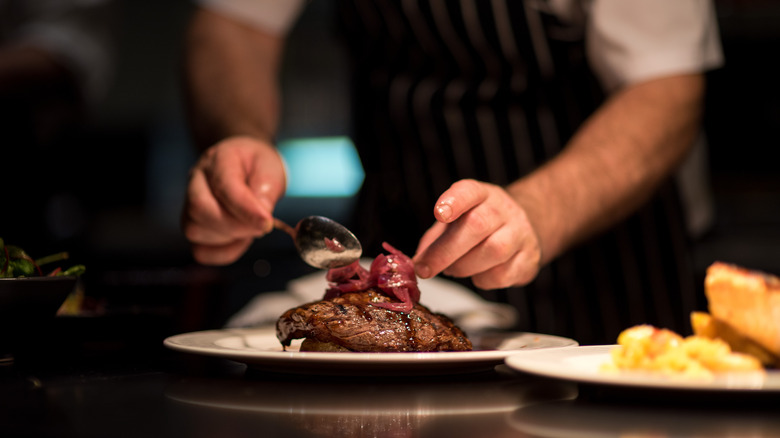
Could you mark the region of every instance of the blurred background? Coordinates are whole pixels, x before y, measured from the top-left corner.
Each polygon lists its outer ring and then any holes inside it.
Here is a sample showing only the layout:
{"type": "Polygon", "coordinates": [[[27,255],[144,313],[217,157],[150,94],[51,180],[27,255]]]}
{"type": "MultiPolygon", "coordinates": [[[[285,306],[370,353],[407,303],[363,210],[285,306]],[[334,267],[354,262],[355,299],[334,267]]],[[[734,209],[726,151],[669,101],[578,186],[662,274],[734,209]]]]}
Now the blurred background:
{"type": "MultiPolygon", "coordinates": [[[[87,265],[83,286],[95,312],[105,312],[117,321],[112,330],[125,330],[137,337],[140,329],[168,333],[219,327],[258,292],[283,290],[288,280],[312,271],[296,259],[292,242],[279,231],[260,241],[237,264],[217,269],[194,264],[178,225],[188,170],[195,160],[182,109],[180,74],[183,34],[192,6],[188,0],[119,0],[112,3],[105,18],[110,25],[111,60],[107,85],[83,118],[83,125],[56,138],[49,149],[32,152],[30,176],[5,181],[5,198],[22,197],[40,214],[34,219],[25,218],[14,208],[0,205],[0,237],[37,255],[67,250],[73,261],[87,265]]],[[[775,62],[780,46],[780,1],[718,0],[717,6],[727,66],[711,73],[705,125],[709,146],[709,172],[715,205],[715,221],[697,240],[694,262],[702,283],[706,267],[717,259],[780,274],[780,175],[774,153],[780,143],[776,134],[780,121],[780,63],[775,62]]],[[[280,204],[277,215],[291,224],[310,213],[345,219],[362,176],[358,161],[344,135],[349,131],[346,57],[334,32],[331,1],[311,1],[291,35],[284,64],[284,110],[279,138],[293,170],[332,178],[328,187],[315,178],[313,186],[304,181],[280,204]],[[322,149],[329,162],[312,171],[305,156],[322,149]],[[329,166],[349,166],[342,178],[334,183],[329,166]]],[[[6,170],[15,165],[7,157],[0,160],[6,170]]],[[[4,143],[2,150],[14,149],[17,144],[4,143]]]]}

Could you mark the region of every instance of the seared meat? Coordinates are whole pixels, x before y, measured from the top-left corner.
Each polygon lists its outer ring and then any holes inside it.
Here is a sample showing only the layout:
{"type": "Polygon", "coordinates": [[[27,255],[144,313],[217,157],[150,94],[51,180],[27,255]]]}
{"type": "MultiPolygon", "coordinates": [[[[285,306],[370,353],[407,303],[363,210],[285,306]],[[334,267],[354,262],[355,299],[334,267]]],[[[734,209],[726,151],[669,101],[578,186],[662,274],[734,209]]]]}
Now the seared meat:
{"type": "Polygon", "coordinates": [[[334,298],[303,305],[285,312],[277,322],[277,335],[283,346],[289,346],[293,339],[305,338],[341,346],[353,351],[364,352],[412,352],[435,351],[468,351],[472,349],[472,345],[463,332],[446,316],[434,313],[418,303],[408,312],[400,312],[377,306],[370,303],[391,303],[393,299],[372,289],[364,291],[348,292],[334,298]]]}

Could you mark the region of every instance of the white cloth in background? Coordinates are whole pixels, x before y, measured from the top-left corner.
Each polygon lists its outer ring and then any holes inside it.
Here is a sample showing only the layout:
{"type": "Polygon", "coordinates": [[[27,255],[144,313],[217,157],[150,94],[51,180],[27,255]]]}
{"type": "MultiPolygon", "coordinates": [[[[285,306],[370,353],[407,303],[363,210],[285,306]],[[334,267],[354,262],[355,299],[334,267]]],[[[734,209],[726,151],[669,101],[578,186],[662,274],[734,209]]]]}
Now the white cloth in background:
{"type": "Polygon", "coordinates": [[[240,21],[267,32],[278,35],[284,35],[290,30],[305,6],[306,0],[195,0],[198,5],[223,15],[240,21]]]}
{"type": "MultiPolygon", "coordinates": [[[[436,277],[429,279],[418,279],[421,296],[420,302],[434,312],[442,313],[448,316],[463,330],[470,333],[491,329],[509,329],[515,324],[517,317],[515,309],[510,305],[487,301],[462,285],[440,277],[436,277]]],[[[322,299],[327,288],[326,271],[319,271],[289,282],[286,291],[262,293],[251,300],[225,324],[227,328],[237,328],[273,325],[286,310],[314,301],[322,299]]],[[[370,259],[360,262],[367,268],[370,264],[370,259]]]]}
{"type": "MultiPolygon", "coordinates": [[[[550,0],[537,3],[566,22],[584,24],[588,60],[606,90],[611,92],[624,86],[662,76],[706,71],[723,65],[723,56],[713,0],[550,0]]],[[[282,36],[289,32],[306,4],[306,0],[194,0],[201,6],[268,32],[282,36]]]]}
{"type": "Polygon", "coordinates": [[[41,48],[59,57],[75,76],[85,101],[91,104],[103,97],[107,91],[112,71],[113,32],[110,19],[112,0],[0,0],[0,44],[4,45],[29,46],[41,48]]]}

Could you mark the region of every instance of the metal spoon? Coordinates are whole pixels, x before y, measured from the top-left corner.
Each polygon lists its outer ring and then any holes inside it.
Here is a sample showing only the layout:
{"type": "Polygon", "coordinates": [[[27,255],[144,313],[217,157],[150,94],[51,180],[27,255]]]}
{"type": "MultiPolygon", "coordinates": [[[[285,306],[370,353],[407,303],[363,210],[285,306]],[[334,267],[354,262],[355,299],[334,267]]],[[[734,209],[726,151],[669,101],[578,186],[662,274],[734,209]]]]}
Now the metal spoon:
{"type": "Polygon", "coordinates": [[[310,216],[303,219],[293,228],[279,219],[274,218],[274,227],[284,231],[292,237],[299,254],[306,263],[316,268],[323,269],[330,269],[345,266],[359,259],[362,254],[362,248],[358,239],[346,227],[331,219],[320,216],[310,216]]]}

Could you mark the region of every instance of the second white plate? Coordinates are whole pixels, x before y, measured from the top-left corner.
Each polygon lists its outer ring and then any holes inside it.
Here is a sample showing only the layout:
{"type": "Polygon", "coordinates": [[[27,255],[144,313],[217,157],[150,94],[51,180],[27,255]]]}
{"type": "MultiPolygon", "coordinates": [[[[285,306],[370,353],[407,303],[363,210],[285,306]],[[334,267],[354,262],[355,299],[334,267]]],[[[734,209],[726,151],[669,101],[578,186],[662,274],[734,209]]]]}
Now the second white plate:
{"type": "Polygon", "coordinates": [[[507,357],[506,364],[513,369],[547,377],[590,384],[664,389],[704,391],[727,391],[780,392],[780,371],[772,370],[763,373],[722,373],[712,380],[694,380],[628,372],[610,373],[600,371],[600,367],[611,360],[609,352],[615,345],[599,345],[597,346],[580,346],[518,353],[507,357]]]}

